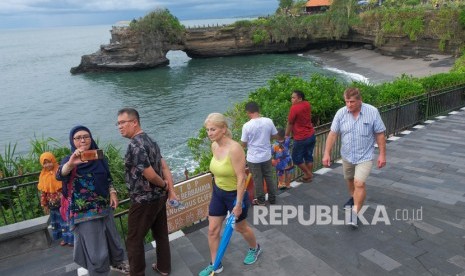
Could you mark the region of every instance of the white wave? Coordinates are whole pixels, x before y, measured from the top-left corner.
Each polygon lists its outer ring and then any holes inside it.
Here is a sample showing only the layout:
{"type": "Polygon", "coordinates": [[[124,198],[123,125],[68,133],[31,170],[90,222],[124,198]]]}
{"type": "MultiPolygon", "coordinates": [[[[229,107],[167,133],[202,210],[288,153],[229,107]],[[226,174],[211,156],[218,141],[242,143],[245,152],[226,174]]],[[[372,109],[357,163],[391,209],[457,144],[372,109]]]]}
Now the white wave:
{"type": "Polygon", "coordinates": [[[369,84],[370,82],[368,78],[360,74],[348,72],[343,70],[331,67],[324,67],[324,69],[334,72],[343,76],[347,79],[350,80],[355,81],[362,82],[366,84],[369,84]]]}

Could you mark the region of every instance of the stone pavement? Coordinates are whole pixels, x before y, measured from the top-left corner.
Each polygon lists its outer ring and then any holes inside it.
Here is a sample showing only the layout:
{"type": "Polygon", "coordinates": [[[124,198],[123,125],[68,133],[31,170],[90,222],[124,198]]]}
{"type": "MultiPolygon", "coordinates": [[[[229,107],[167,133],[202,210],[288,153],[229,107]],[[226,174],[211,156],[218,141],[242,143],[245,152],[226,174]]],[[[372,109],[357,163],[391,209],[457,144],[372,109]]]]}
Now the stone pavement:
{"type": "MultiPolygon", "coordinates": [[[[296,218],[290,219],[287,225],[265,225],[259,222],[253,225],[256,236],[263,249],[263,253],[255,264],[246,266],[242,262],[248,247],[238,233],[234,233],[223,261],[224,269],[222,275],[465,275],[465,108],[444,117],[440,117],[416,126],[397,137],[391,137],[387,146],[387,166],[382,169],[374,168],[367,182],[367,209],[363,216],[368,224],[362,224],[355,230],[347,225],[321,225],[324,221],[305,226],[296,218]]],[[[319,170],[311,184],[293,183],[296,187],[280,194],[278,198],[278,204],[268,208],[281,209],[283,205],[300,206],[299,214],[306,222],[316,211],[309,207],[330,208],[329,214],[341,221],[345,218],[342,205],[348,198],[340,164],[334,164],[333,168],[319,170]]],[[[0,261],[0,275],[77,275],[77,267],[73,262],[70,248],[54,246],[46,250],[34,252],[0,261]]],[[[173,271],[171,275],[196,275],[209,261],[209,253],[205,223],[201,223],[197,228],[171,242],[173,271]]],[[[153,248],[146,251],[147,268],[146,275],[155,275],[150,267],[155,255],[153,248]]],[[[248,221],[253,224],[256,217],[250,209],[248,221]]],[[[120,275],[114,271],[109,275],[120,275]]],[[[282,217],[278,217],[276,221],[282,221],[282,217]]]]}

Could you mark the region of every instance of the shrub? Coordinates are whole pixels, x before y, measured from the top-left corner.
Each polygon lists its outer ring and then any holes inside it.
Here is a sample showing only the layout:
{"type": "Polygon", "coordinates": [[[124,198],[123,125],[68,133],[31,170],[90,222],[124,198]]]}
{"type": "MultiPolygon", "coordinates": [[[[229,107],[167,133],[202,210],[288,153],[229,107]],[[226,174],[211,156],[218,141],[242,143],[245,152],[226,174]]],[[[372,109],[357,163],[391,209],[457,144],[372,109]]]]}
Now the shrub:
{"type": "Polygon", "coordinates": [[[265,30],[261,29],[256,29],[253,34],[252,36],[252,40],[255,45],[263,44],[267,42],[269,40],[269,36],[267,32],[265,30]]]}
{"type": "Polygon", "coordinates": [[[182,41],[185,33],[185,29],[180,23],[178,19],[174,16],[166,9],[156,9],[138,20],[134,20],[130,22],[129,28],[134,31],[144,34],[155,34],[160,35],[167,39],[171,43],[178,43],[182,41]]]}
{"type": "Polygon", "coordinates": [[[406,75],[402,75],[401,77],[392,82],[388,83],[381,84],[379,87],[379,92],[378,99],[375,105],[379,106],[388,104],[395,103],[403,99],[410,98],[414,96],[420,95],[426,92],[421,83],[415,78],[406,75]]]}
{"type": "Polygon", "coordinates": [[[250,28],[253,24],[251,21],[247,20],[240,20],[235,22],[234,21],[233,26],[234,26],[238,28],[250,28]]]}
{"type": "Polygon", "coordinates": [[[459,20],[460,26],[463,28],[461,29],[465,29],[465,8],[462,8],[459,13],[459,20]]]}
{"type": "Polygon", "coordinates": [[[448,73],[442,73],[423,78],[418,80],[422,85],[426,91],[433,91],[442,89],[447,87],[465,84],[465,60],[462,55],[462,71],[459,69],[456,71],[448,73]]]}

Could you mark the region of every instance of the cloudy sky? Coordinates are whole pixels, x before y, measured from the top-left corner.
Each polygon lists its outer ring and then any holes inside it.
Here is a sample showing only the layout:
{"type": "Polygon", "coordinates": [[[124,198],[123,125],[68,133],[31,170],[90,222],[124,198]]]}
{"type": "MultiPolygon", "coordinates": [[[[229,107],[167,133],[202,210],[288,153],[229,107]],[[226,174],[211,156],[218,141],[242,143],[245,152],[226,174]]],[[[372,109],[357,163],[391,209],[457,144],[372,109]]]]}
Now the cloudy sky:
{"type": "Polygon", "coordinates": [[[278,5],[279,0],[163,0],[0,0],[0,28],[16,28],[70,26],[105,24],[112,24],[122,20],[129,20],[143,16],[153,9],[161,7],[169,9],[179,20],[196,19],[213,19],[231,17],[242,17],[271,14],[275,11],[278,5]]]}

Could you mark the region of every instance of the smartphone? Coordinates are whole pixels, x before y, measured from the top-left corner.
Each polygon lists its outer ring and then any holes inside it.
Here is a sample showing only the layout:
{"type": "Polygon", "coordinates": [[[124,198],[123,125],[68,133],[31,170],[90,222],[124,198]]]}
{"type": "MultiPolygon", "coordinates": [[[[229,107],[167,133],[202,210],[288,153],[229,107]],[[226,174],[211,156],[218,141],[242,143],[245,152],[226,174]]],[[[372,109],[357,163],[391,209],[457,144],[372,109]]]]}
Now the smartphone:
{"type": "Polygon", "coordinates": [[[104,159],[102,158],[104,157],[103,150],[99,149],[95,150],[88,150],[81,152],[80,157],[81,161],[88,161],[100,159],[104,159]]]}

